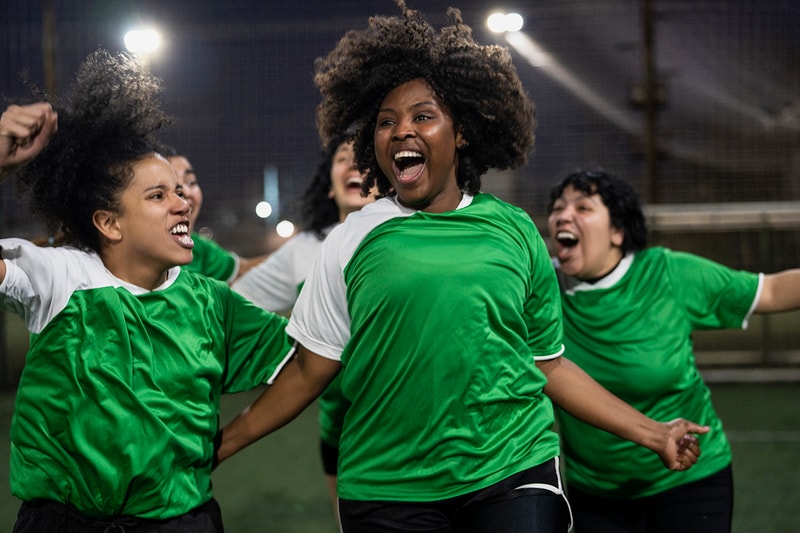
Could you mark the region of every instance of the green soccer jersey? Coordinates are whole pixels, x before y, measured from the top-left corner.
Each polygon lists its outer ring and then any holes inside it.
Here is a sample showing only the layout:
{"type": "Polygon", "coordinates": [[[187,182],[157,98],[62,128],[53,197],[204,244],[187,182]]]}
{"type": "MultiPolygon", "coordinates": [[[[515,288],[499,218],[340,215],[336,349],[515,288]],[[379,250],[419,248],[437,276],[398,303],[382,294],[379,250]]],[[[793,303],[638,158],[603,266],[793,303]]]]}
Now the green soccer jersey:
{"type": "Polygon", "coordinates": [[[110,275],[96,255],[69,248],[38,248],[24,241],[9,239],[0,241],[8,272],[0,287],[0,301],[6,309],[18,312],[34,335],[19,385],[11,430],[11,493],[25,501],[42,498],[70,504],[89,516],[131,515],[162,520],[182,514],[211,499],[211,466],[221,393],[247,390],[267,382],[271,374],[292,348],[285,334],[286,319],[257,308],[221,282],[173,267],[165,284],[153,291],[145,291],[110,275]]]}
{"type": "Polygon", "coordinates": [[[708,434],[699,436],[702,454],[697,464],[684,473],[665,469],[658,456],[649,450],[581,422],[557,409],[564,449],[567,483],[584,491],[609,497],[632,498],[648,496],[710,475],[731,464],[731,451],[720,421],[713,408],[709,391],[698,371],[692,349],[691,332],[702,329],[744,328],[757,300],[761,277],[757,274],[734,270],[697,256],[656,247],[627,256],[611,274],[592,285],[559,274],[562,291],[565,355],[613,393],[656,421],[667,421],[681,417],[712,427],[708,434]]]}
{"type": "Polygon", "coordinates": [[[323,245],[320,258],[298,299],[287,332],[309,349],[325,357],[342,360],[342,393],[350,405],[345,414],[340,444],[338,491],[341,498],[364,500],[436,501],[487,487],[515,473],[547,461],[558,454],[558,436],[552,431],[553,407],[543,392],[546,377],[536,368],[535,359],[557,358],[562,350],[558,285],[543,241],[527,213],[486,194],[465,197],[458,209],[440,215],[413,211],[386,197],[350,215],[345,223],[334,230],[323,245]]]}
{"type": "Polygon", "coordinates": [[[240,259],[237,255],[226,250],[213,240],[204,237],[196,233],[192,233],[191,237],[194,242],[193,255],[193,261],[182,268],[190,271],[199,273],[217,280],[228,282],[232,282],[238,272],[240,259]]]}

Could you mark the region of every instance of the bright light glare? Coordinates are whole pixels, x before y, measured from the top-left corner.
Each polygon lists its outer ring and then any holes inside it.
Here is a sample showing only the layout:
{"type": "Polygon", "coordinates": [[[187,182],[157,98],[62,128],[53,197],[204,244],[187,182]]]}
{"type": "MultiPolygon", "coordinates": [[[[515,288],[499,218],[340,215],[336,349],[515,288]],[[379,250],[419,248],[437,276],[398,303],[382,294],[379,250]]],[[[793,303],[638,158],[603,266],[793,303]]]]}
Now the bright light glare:
{"type": "Polygon", "coordinates": [[[295,230],[295,227],[293,223],[287,220],[281,220],[276,226],[276,232],[279,236],[283,238],[287,238],[293,235],[295,230]]]}
{"type": "Polygon", "coordinates": [[[260,201],[256,206],[255,213],[256,211],[257,216],[263,219],[267,218],[271,215],[273,210],[271,204],[265,201],[260,201]]]}
{"type": "Polygon", "coordinates": [[[492,32],[497,33],[516,32],[522,29],[524,22],[523,17],[517,13],[501,13],[497,12],[490,15],[487,19],[487,26],[492,32]]]}
{"type": "Polygon", "coordinates": [[[126,49],[132,53],[139,53],[148,54],[153,52],[158,49],[161,43],[161,38],[159,33],[153,29],[143,29],[139,30],[132,30],[127,32],[124,38],[126,49]]]}

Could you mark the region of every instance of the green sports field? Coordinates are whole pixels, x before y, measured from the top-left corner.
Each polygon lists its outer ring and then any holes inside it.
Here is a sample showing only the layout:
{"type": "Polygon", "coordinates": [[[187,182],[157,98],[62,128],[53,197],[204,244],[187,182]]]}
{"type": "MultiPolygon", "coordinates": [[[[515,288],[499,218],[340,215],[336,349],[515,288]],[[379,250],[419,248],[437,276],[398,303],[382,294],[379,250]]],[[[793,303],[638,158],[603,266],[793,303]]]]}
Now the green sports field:
{"type": "MultiPolygon", "coordinates": [[[[800,383],[733,384],[712,385],[713,399],[724,422],[734,449],[735,501],[734,533],[779,533],[799,532],[797,510],[800,506],[800,383]]],[[[280,533],[334,533],[338,531],[322,478],[317,449],[316,409],[312,406],[290,425],[231,459],[218,468],[214,479],[216,495],[221,504],[227,533],[275,532],[280,533]]],[[[0,471],[0,532],[10,532],[19,503],[10,495],[7,482],[9,444],[8,431],[13,405],[13,393],[1,393],[0,398],[0,471]]],[[[226,397],[223,407],[223,420],[227,420],[254,397],[255,392],[226,397]]]]}

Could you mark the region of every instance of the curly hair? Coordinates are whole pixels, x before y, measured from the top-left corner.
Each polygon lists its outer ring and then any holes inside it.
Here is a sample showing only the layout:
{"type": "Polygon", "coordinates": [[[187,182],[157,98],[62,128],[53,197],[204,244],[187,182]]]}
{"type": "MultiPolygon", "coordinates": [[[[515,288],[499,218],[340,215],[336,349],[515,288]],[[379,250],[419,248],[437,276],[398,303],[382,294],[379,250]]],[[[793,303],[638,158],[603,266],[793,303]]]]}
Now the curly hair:
{"type": "Polygon", "coordinates": [[[330,196],[331,186],[331,173],[334,157],[340,145],[352,138],[352,134],[337,134],[329,140],[321,156],[321,160],[311,181],[305,190],[301,205],[302,215],[305,222],[305,230],[314,232],[318,238],[325,239],[324,229],[339,221],[339,209],[334,198],[330,196]]]}
{"type": "Polygon", "coordinates": [[[597,194],[609,211],[611,226],[623,230],[624,237],[621,249],[623,254],[644,249],[647,245],[647,230],[645,218],[637,195],[631,185],[615,175],[598,168],[591,168],[578,170],[569,174],[557,185],[551,189],[547,212],[552,212],[555,201],[562,196],[564,189],[569,186],[589,196],[597,194]]]}
{"type": "Polygon", "coordinates": [[[535,108],[533,103],[523,88],[507,49],[496,45],[480,45],[473,40],[471,28],[464,24],[459,9],[449,8],[447,13],[451,23],[438,32],[417,12],[406,7],[405,0],[395,0],[402,11],[402,17],[372,16],[366,29],[348,31],[327,56],[318,58],[315,63],[315,82],[321,93],[321,101],[317,108],[317,126],[324,143],[336,132],[356,128],[354,151],[359,169],[370,172],[362,185],[366,192],[377,182],[379,196],[391,194],[391,185],[377,164],[373,137],[378,109],[384,97],[394,88],[408,81],[419,78],[425,79],[452,113],[456,131],[460,132],[468,144],[459,150],[458,185],[471,195],[480,191],[482,175],[490,168],[507,169],[524,164],[534,143],[535,108]]]}
{"type": "Polygon", "coordinates": [[[18,189],[27,199],[32,213],[43,222],[51,233],[62,235],[65,244],[100,252],[101,240],[92,220],[94,212],[101,209],[118,210],[120,192],[127,187],[133,176],[133,164],[154,152],[156,144],[155,133],[171,122],[156,99],[161,90],[160,80],[152,76],[133,58],[124,54],[113,55],[102,49],[90,54],[79,67],[67,97],[51,102],[59,115],[59,131],[40,155],[18,172],[18,189]]]}

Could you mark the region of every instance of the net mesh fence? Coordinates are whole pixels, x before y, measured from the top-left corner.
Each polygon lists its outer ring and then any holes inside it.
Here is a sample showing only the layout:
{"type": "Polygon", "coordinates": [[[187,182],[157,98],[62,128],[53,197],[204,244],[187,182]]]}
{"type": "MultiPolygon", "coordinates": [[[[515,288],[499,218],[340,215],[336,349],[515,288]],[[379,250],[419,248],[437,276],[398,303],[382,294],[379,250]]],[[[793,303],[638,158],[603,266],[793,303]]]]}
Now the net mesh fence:
{"type": "MultiPolygon", "coordinates": [[[[781,224],[753,221],[752,214],[766,209],[761,204],[800,202],[800,9],[794,0],[709,0],[702,2],[674,0],[544,0],[517,5],[527,24],[517,36],[489,34],[483,21],[490,10],[486,2],[409,2],[439,26],[449,4],[459,7],[478,41],[509,47],[520,77],[537,106],[536,146],[526,165],[511,172],[486,175],[483,188],[528,210],[544,234],[549,189],[565,174],[579,167],[600,166],[629,180],[663,216],[650,219],[651,243],[700,254],[736,268],[768,272],[800,265],[800,233],[789,212],[781,224]],[[704,209],[690,229],[669,224],[684,214],[684,204],[698,204],[704,209]],[[707,217],[724,204],[740,205],[744,223],[707,217]],[[647,13],[652,16],[652,48],[645,44],[647,13]],[[645,57],[650,55],[653,67],[649,94],[645,57]],[[653,104],[650,124],[655,135],[648,135],[647,101],[653,104]]],[[[313,83],[314,59],[325,54],[348,29],[363,27],[369,15],[398,13],[391,0],[291,3],[183,1],[109,2],[6,0],[0,8],[0,93],[13,102],[30,94],[18,75],[22,71],[43,88],[62,93],[82,58],[98,47],[121,51],[123,30],[135,22],[153,22],[164,35],[163,53],[148,60],[149,68],[164,81],[164,104],[176,119],[163,140],[188,154],[206,196],[199,223],[224,246],[245,256],[269,252],[284,241],[274,233],[275,222],[283,218],[298,221],[298,200],[317,166],[320,150],[313,114],[319,97],[313,83]],[[274,214],[266,221],[255,214],[255,204],[264,198],[267,178],[279,180],[274,214]]],[[[41,234],[7,182],[0,189],[0,227],[4,236],[36,237],[41,234]]]]}

